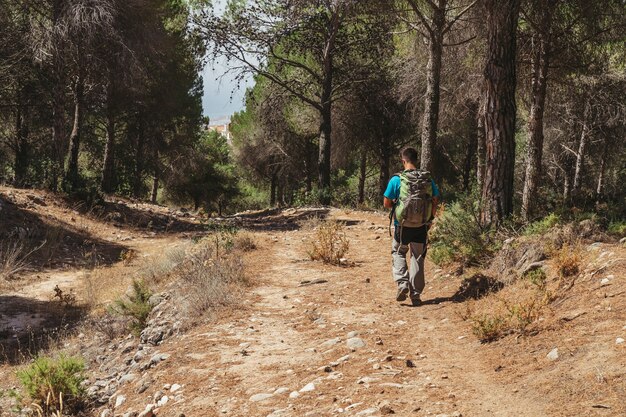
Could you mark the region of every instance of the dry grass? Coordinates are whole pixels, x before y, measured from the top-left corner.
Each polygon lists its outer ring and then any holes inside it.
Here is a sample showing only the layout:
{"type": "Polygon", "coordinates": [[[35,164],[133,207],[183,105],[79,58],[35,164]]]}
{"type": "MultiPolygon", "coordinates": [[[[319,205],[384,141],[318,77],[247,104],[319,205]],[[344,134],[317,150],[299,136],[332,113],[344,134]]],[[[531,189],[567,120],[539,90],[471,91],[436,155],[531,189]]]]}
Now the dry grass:
{"type": "Polygon", "coordinates": [[[349,250],[349,241],[346,235],[343,224],[332,220],[323,220],[318,223],[317,227],[314,227],[315,234],[308,253],[312,260],[321,260],[322,262],[336,265],[341,263],[341,260],[349,250]]]}
{"type": "Polygon", "coordinates": [[[186,258],[193,244],[190,241],[185,243],[174,246],[166,250],[164,254],[157,259],[147,259],[139,266],[139,274],[142,279],[152,284],[162,284],[167,282],[170,278],[172,273],[186,258]]]}
{"type": "MultiPolygon", "coordinates": [[[[493,293],[479,300],[466,303],[465,311],[461,313],[461,317],[470,322],[474,335],[483,342],[488,342],[496,340],[509,334],[516,334],[525,335],[535,330],[536,325],[547,307],[555,299],[554,293],[540,273],[535,272],[526,279],[518,281],[506,287],[497,293],[493,293]]],[[[559,283],[550,283],[555,286],[559,283]]]]}
{"type": "Polygon", "coordinates": [[[234,243],[234,248],[243,252],[251,251],[257,249],[257,245],[253,235],[247,232],[239,233],[235,236],[234,243]]]}
{"type": "Polygon", "coordinates": [[[13,279],[16,274],[26,269],[28,265],[26,261],[28,254],[23,244],[16,240],[15,242],[7,244],[0,248],[0,279],[6,281],[13,279]]]}
{"type": "Polygon", "coordinates": [[[576,244],[572,245],[568,244],[564,244],[560,249],[556,251],[553,255],[554,266],[562,279],[575,276],[579,273],[582,259],[582,252],[580,244],[576,244]]]}
{"type": "Polygon", "coordinates": [[[190,312],[196,315],[208,314],[217,307],[231,304],[249,283],[245,274],[243,261],[236,251],[219,251],[210,239],[199,243],[199,247],[192,251],[176,270],[176,274],[180,279],[183,287],[183,291],[187,296],[187,307],[190,312]]]}
{"type": "Polygon", "coordinates": [[[28,246],[20,239],[12,241],[9,241],[5,243],[0,242],[0,287],[8,281],[16,278],[19,274],[28,270],[29,266],[28,258],[35,252],[41,249],[46,243],[45,241],[41,244],[32,248],[28,246]]]}

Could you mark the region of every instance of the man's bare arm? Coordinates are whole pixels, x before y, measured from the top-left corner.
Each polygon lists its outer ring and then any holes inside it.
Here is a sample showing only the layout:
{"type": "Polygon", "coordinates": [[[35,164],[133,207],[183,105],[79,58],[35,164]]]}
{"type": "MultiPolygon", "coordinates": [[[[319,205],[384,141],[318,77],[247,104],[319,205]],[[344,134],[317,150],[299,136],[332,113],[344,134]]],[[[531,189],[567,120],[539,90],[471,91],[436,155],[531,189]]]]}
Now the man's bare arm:
{"type": "Polygon", "coordinates": [[[384,197],[384,199],[383,204],[385,208],[393,208],[394,202],[393,200],[389,199],[386,197],[384,197]]]}

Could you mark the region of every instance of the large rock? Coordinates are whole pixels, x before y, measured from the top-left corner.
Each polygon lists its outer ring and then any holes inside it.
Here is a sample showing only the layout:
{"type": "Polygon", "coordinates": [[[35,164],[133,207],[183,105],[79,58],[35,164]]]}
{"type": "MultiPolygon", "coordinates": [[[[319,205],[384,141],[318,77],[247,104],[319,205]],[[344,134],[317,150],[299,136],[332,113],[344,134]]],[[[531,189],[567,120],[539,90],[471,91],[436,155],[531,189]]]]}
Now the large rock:
{"type": "Polygon", "coordinates": [[[250,397],[249,400],[253,402],[257,402],[266,400],[274,396],[272,395],[274,394],[266,393],[258,393],[260,394],[255,394],[250,397]]]}
{"type": "Polygon", "coordinates": [[[366,346],[365,342],[360,338],[356,337],[352,337],[346,341],[348,348],[355,350],[366,346]]]}

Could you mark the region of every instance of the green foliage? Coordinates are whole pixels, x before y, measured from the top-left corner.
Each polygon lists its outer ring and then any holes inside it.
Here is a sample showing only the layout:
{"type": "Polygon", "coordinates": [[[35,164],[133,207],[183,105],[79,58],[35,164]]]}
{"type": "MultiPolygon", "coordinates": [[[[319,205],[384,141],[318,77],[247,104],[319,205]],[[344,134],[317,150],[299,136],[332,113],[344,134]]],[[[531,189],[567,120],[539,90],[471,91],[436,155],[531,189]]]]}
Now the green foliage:
{"type": "Polygon", "coordinates": [[[438,216],[431,230],[429,254],[434,263],[441,264],[457,261],[467,264],[475,264],[486,258],[491,252],[493,248],[490,246],[489,231],[483,229],[479,222],[477,206],[470,199],[464,199],[445,206],[442,214],[438,216]]]}
{"type": "Polygon", "coordinates": [[[113,312],[131,319],[130,329],[136,334],[139,334],[145,327],[148,316],[152,310],[152,306],[149,302],[152,293],[144,281],[137,280],[133,280],[132,285],[131,293],[128,297],[116,299],[111,309],[113,312]]]}
{"type": "Polygon", "coordinates": [[[507,326],[507,319],[500,315],[489,315],[485,314],[477,317],[472,317],[472,330],[474,335],[482,342],[487,342],[495,340],[503,336],[503,333],[507,326]]]}
{"type": "Polygon", "coordinates": [[[524,235],[528,236],[545,234],[547,232],[552,228],[560,223],[561,217],[555,213],[551,213],[542,219],[535,222],[529,224],[524,230],[524,235]]]}
{"type": "Polygon", "coordinates": [[[221,214],[230,199],[238,194],[237,179],[234,172],[235,168],[230,161],[229,148],[225,137],[215,131],[207,131],[202,135],[201,139],[196,145],[193,151],[187,154],[185,164],[177,169],[171,171],[166,184],[166,193],[170,200],[177,203],[192,203],[197,210],[201,205],[208,212],[215,211],[221,214]]]}
{"type": "Polygon", "coordinates": [[[617,220],[619,221],[614,221],[610,223],[609,224],[607,230],[609,233],[615,235],[619,237],[623,237],[626,236],[626,220],[617,220]]]}
{"type": "Polygon", "coordinates": [[[38,357],[33,362],[17,372],[17,376],[31,399],[41,409],[43,416],[59,415],[63,412],[73,414],[85,408],[87,398],[82,383],[86,377],[84,372],[85,366],[82,358],[68,357],[62,355],[56,358],[44,357],[38,357]]]}
{"type": "Polygon", "coordinates": [[[531,283],[539,288],[545,288],[546,284],[547,276],[542,268],[536,268],[526,273],[523,277],[531,283]]]}

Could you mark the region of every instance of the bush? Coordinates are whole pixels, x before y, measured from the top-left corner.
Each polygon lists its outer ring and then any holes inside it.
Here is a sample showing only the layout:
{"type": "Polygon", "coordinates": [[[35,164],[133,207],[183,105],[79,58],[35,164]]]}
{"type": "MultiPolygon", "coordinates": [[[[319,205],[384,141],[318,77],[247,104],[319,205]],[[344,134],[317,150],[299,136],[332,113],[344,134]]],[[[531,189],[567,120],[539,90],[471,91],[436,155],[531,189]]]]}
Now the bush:
{"type": "Polygon", "coordinates": [[[238,295],[242,292],[236,288],[248,283],[243,264],[240,258],[215,246],[213,242],[209,240],[190,254],[177,271],[185,286],[185,292],[188,296],[189,308],[193,313],[200,314],[208,312],[219,306],[229,305],[234,299],[234,294],[238,295]]]}
{"type": "Polygon", "coordinates": [[[430,232],[430,245],[429,252],[431,260],[439,265],[455,261],[460,261],[467,265],[476,264],[488,257],[492,251],[489,245],[489,232],[480,226],[477,207],[469,200],[462,200],[445,207],[442,214],[438,216],[430,232]]]}
{"type": "Polygon", "coordinates": [[[570,277],[579,273],[582,257],[580,247],[577,245],[572,246],[566,243],[562,248],[555,253],[554,257],[555,267],[561,278],[570,277]]]}
{"type": "Polygon", "coordinates": [[[542,268],[538,268],[528,271],[524,276],[529,282],[541,289],[545,288],[546,284],[547,276],[542,268]]]}
{"type": "Polygon", "coordinates": [[[315,239],[312,243],[312,247],[308,254],[312,260],[320,260],[325,263],[338,265],[349,249],[349,243],[342,224],[338,222],[330,220],[325,220],[320,222],[316,229],[315,239]]]}
{"type": "Polygon", "coordinates": [[[84,389],[81,385],[85,378],[83,360],[79,358],[60,356],[55,359],[48,357],[37,357],[32,364],[17,372],[17,376],[35,405],[44,416],[59,415],[66,413],[72,414],[80,411],[86,404],[86,394],[84,389]]]}
{"type": "Polygon", "coordinates": [[[507,329],[507,319],[500,315],[482,315],[480,316],[471,318],[473,334],[483,343],[492,341],[504,336],[507,329]]]}
{"type": "Polygon", "coordinates": [[[528,236],[545,234],[547,232],[553,227],[557,225],[561,220],[560,215],[552,213],[544,218],[535,222],[529,224],[524,230],[524,235],[528,236]]]}
{"type": "Polygon", "coordinates": [[[608,226],[607,230],[609,234],[615,235],[619,237],[623,237],[626,236],[626,221],[622,220],[621,221],[617,221],[611,222],[608,226]]]}
{"type": "Polygon", "coordinates": [[[246,252],[251,251],[256,249],[257,247],[254,237],[248,233],[241,233],[236,236],[234,240],[234,248],[241,251],[246,252]]]}
{"type": "Polygon", "coordinates": [[[149,300],[152,295],[152,293],[144,281],[133,280],[131,294],[125,298],[117,299],[114,303],[112,310],[116,313],[131,319],[131,324],[130,326],[133,333],[138,334],[145,328],[147,319],[152,309],[149,300]]]}

